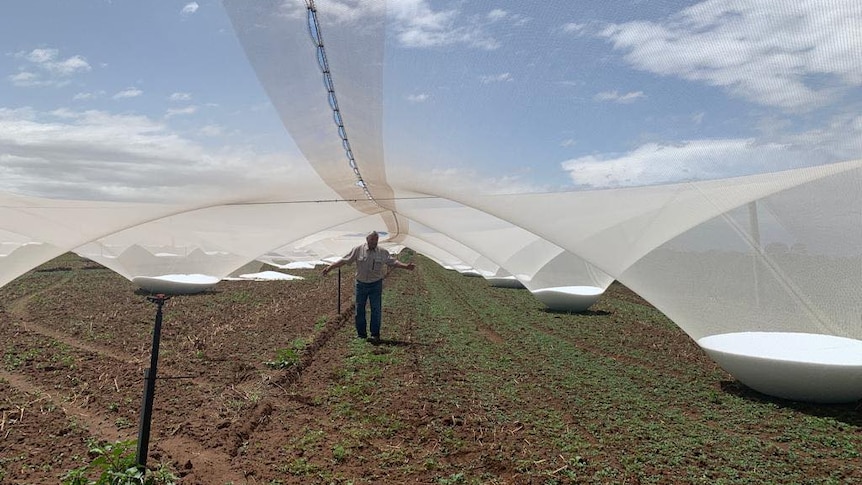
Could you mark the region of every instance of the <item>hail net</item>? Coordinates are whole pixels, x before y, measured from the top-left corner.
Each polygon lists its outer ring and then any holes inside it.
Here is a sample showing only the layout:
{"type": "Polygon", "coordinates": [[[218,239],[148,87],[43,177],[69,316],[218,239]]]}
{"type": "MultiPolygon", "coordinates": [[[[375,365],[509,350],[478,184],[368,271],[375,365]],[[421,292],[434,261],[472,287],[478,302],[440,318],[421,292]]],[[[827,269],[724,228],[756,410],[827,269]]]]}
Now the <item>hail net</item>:
{"type": "MultiPolygon", "coordinates": [[[[221,73],[239,70],[251,81],[248,96],[264,99],[283,149],[263,155],[253,152],[254,141],[217,158],[193,145],[163,155],[142,154],[135,139],[114,152],[104,149],[115,137],[92,138],[87,159],[71,159],[61,150],[28,151],[28,142],[50,147],[43,130],[21,131],[41,121],[33,119],[1,134],[0,159],[7,180],[0,195],[0,283],[4,284],[52,257],[72,250],[129,277],[200,273],[221,278],[255,259],[275,264],[324,261],[345,254],[370,229],[380,230],[391,248],[408,247],[451,269],[474,270],[487,277],[514,277],[530,290],[572,286],[606,287],[616,278],[659,308],[693,338],[743,331],[805,332],[862,339],[862,228],[859,93],[861,11],[857,2],[837,2],[827,11],[775,2],[740,2],[732,8],[712,0],[682,6],[644,4],[622,13],[613,3],[582,7],[563,0],[514,5],[509,12],[483,1],[454,6],[437,2],[305,0],[251,2],[226,0],[220,12],[237,47],[210,60],[206,68],[221,73]],[[732,33],[755,34],[760,13],[777,26],[790,17],[832,29],[824,48],[808,30],[783,31],[780,44],[756,43],[765,58],[735,70],[730,67],[745,50],[735,48],[732,33]],[[105,169],[66,179],[31,168],[34,164],[98,165],[105,169]],[[171,183],[177,171],[195,182],[171,183]],[[436,19],[436,23],[418,24],[413,18],[436,19]],[[692,45],[674,43],[685,35],[692,45]],[[771,57],[772,46],[786,55],[771,57]],[[710,104],[720,94],[726,104],[710,104]],[[589,141],[589,153],[576,148],[589,141]]],[[[94,37],[122,35],[95,22],[85,26],[94,37]]],[[[15,111],[7,98],[0,120],[7,127],[15,111]]],[[[60,133],[84,126],[82,111],[60,133]]],[[[149,42],[131,31],[120,45],[149,42]]]]}

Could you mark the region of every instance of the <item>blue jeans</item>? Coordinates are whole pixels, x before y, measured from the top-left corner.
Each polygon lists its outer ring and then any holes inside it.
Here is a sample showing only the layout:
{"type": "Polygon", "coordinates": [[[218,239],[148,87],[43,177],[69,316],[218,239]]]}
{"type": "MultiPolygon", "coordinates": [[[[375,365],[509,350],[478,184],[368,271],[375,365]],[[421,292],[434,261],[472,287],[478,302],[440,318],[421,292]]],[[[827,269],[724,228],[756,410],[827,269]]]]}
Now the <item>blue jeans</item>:
{"type": "Polygon", "coordinates": [[[382,301],[383,279],[371,283],[355,282],[355,323],[358,337],[367,338],[366,324],[366,300],[370,300],[371,314],[371,336],[379,338],[380,333],[382,310],[382,301]]]}

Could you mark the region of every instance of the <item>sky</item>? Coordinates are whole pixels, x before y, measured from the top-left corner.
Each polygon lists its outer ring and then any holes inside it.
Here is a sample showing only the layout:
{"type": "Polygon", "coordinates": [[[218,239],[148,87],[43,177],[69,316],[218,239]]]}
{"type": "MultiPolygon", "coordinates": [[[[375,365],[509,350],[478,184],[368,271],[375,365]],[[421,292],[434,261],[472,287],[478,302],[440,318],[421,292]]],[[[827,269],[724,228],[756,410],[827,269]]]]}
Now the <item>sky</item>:
{"type": "MultiPolygon", "coordinates": [[[[385,17],[383,124],[386,164],[423,172],[441,183],[479,186],[492,193],[568,190],[644,185],[735,176],[856,159],[862,152],[862,3],[855,0],[790,2],[776,0],[696,1],[512,1],[408,0],[382,1],[318,0],[324,30],[385,17]]],[[[306,162],[257,79],[222,5],[217,1],[35,0],[0,4],[0,190],[29,195],[91,199],[146,200],[178,193],[217,193],[226,186],[247,187],[310,176],[306,162]]],[[[278,11],[285,15],[305,13],[303,0],[288,0],[278,11]]]]}

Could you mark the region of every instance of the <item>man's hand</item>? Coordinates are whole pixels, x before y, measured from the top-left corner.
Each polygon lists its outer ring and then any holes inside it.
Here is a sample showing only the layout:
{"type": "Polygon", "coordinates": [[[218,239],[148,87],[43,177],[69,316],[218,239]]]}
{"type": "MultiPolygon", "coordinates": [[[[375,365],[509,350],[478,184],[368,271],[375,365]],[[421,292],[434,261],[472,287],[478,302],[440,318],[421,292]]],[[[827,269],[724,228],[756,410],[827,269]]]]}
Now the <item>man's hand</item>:
{"type": "Polygon", "coordinates": [[[331,266],[327,265],[322,271],[322,275],[325,276],[326,276],[331,269],[331,266]]]}
{"type": "Polygon", "coordinates": [[[415,269],[415,263],[411,262],[405,266],[406,269],[411,270],[411,271],[415,269]]]}

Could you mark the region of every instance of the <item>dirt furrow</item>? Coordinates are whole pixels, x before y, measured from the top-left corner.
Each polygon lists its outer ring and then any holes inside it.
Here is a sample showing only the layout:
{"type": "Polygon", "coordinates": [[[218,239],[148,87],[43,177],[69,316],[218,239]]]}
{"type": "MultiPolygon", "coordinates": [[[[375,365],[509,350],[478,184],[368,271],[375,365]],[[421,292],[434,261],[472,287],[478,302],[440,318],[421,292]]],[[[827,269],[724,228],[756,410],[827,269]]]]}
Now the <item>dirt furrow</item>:
{"type": "Polygon", "coordinates": [[[104,356],[121,362],[134,363],[141,362],[139,359],[79,340],[67,334],[39,324],[31,319],[28,305],[34,298],[51,292],[67,284],[74,278],[74,274],[70,272],[63,278],[47,287],[30,293],[25,294],[8,303],[7,314],[17,320],[23,329],[36,333],[62,343],[71,347],[91,353],[104,356]]]}
{"type": "Polygon", "coordinates": [[[86,427],[90,434],[99,439],[107,441],[112,441],[129,438],[130,433],[121,431],[105,417],[77,405],[74,401],[69,401],[74,397],[60,392],[49,393],[40,386],[17,374],[10,373],[0,369],[0,378],[13,387],[24,393],[40,396],[40,400],[51,403],[62,410],[67,417],[86,427]]]}
{"type": "MultiPolygon", "coordinates": [[[[491,327],[490,323],[484,321],[485,307],[488,303],[481,295],[486,295],[491,300],[495,299],[485,291],[473,293],[469,299],[461,286],[447,274],[440,272],[435,268],[431,275],[435,282],[445,293],[441,299],[452,302],[452,311],[458,312],[458,307],[465,320],[475,324],[477,335],[495,345],[501,346],[501,352],[517,361],[510,366],[514,376],[524,372],[529,373],[535,364],[529,357],[519,357],[519,352],[505,352],[508,346],[517,345],[517,342],[508,341],[491,327]],[[489,333],[495,336],[489,338],[489,333]]],[[[582,439],[597,449],[601,449],[601,438],[584,425],[569,412],[572,407],[571,402],[564,401],[550,391],[539,396],[526,395],[528,399],[538,398],[542,402],[530,403],[531,407],[541,408],[545,407],[558,410],[567,426],[578,430],[582,439]]],[[[624,474],[625,467],[615,455],[604,455],[605,466],[610,466],[620,474],[624,474]]],[[[557,470],[568,469],[573,466],[587,465],[583,458],[577,458],[573,463],[563,459],[561,453],[558,457],[562,461],[557,470]]],[[[523,323],[528,325],[535,331],[547,333],[544,329],[537,327],[526,319],[523,323]]],[[[556,338],[562,338],[555,332],[548,334],[556,338]]],[[[520,423],[515,429],[523,428],[524,424],[520,423]]],[[[578,342],[577,347],[582,348],[578,342]]]]}
{"type": "MultiPolygon", "coordinates": [[[[353,308],[349,301],[345,311],[331,319],[302,350],[300,361],[283,370],[269,370],[262,374],[260,380],[250,381],[255,388],[264,391],[260,394],[249,393],[245,398],[255,395],[255,402],[244,408],[236,420],[210,424],[211,437],[205,438],[206,428],[200,425],[212,421],[213,410],[206,406],[201,407],[194,415],[170,429],[163,424],[153,456],[174,463],[184,477],[184,483],[201,484],[217,483],[250,478],[244,470],[248,459],[246,455],[249,444],[259,440],[259,428],[264,427],[276,416],[283,416],[286,410],[305,400],[299,383],[304,380],[304,375],[321,364],[318,356],[330,353],[330,341],[343,330],[345,322],[352,320],[353,308]]],[[[237,388],[237,395],[241,400],[243,391],[237,388]]]]}

